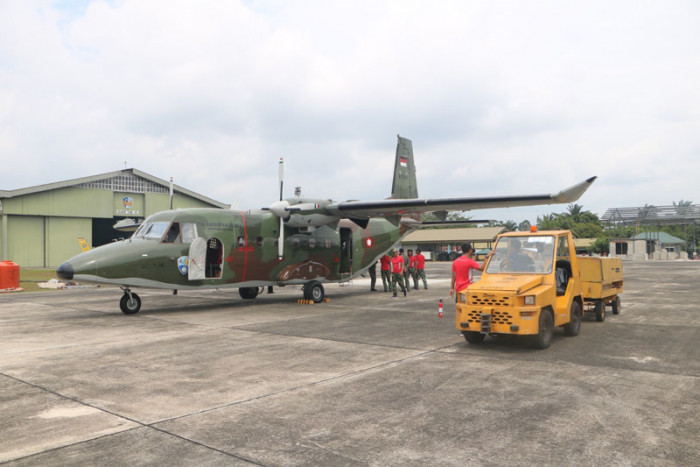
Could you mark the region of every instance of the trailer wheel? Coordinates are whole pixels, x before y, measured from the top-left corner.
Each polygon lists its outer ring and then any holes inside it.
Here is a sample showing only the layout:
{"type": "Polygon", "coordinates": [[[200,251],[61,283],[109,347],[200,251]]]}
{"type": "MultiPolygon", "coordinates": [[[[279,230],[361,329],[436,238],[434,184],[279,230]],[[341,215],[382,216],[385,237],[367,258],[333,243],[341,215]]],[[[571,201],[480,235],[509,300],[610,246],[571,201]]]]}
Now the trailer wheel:
{"type": "Polygon", "coordinates": [[[597,301],[594,310],[596,315],[596,319],[598,322],[602,322],[605,320],[606,314],[605,307],[605,303],[602,301],[597,301]]]}
{"type": "Polygon", "coordinates": [[[553,336],[553,330],[554,326],[552,313],[548,310],[545,309],[540,312],[538,327],[539,327],[535,343],[537,348],[541,349],[545,349],[550,346],[553,336]]]}
{"type": "Polygon", "coordinates": [[[615,315],[619,314],[619,313],[621,309],[621,301],[619,296],[616,296],[615,300],[612,303],[612,313],[615,315]]]}
{"type": "Polygon", "coordinates": [[[575,301],[572,304],[570,312],[570,322],[564,325],[564,331],[567,336],[574,336],[578,335],[580,330],[582,319],[582,313],[580,304],[575,301]]]}
{"type": "Polygon", "coordinates": [[[471,331],[464,331],[463,334],[467,343],[472,344],[478,344],[482,343],[486,335],[479,332],[471,331]]]}

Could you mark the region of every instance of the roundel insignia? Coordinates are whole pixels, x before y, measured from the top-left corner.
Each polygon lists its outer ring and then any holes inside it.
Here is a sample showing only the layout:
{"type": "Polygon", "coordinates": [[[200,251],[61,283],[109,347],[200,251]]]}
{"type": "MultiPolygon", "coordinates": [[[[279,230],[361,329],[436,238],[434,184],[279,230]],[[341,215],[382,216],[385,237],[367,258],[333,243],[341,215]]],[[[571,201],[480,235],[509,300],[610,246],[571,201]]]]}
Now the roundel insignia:
{"type": "Polygon", "coordinates": [[[188,256],[183,256],[178,258],[177,263],[179,271],[182,275],[187,275],[188,273],[189,260],[188,256]]]}

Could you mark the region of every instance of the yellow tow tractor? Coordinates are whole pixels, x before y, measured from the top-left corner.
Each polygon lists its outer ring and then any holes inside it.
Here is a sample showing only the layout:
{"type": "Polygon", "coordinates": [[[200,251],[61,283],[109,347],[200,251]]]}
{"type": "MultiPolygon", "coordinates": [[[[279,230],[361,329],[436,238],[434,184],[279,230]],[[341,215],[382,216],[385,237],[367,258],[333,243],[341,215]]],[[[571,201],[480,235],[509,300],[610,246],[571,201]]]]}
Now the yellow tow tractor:
{"type": "Polygon", "coordinates": [[[555,327],[563,327],[565,335],[576,336],[579,332],[584,310],[593,308],[599,321],[604,319],[606,305],[612,305],[614,315],[621,309],[618,295],[622,290],[622,268],[618,258],[576,257],[572,233],[567,230],[538,232],[534,229],[530,232],[512,232],[499,235],[492,253],[489,257],[481,279],[458,293],[456,309],[456,327],[470,344],[482,343],[486,335],[511,335],[532,336],[536,347],[543,349],[550,346],[555,327]]]}

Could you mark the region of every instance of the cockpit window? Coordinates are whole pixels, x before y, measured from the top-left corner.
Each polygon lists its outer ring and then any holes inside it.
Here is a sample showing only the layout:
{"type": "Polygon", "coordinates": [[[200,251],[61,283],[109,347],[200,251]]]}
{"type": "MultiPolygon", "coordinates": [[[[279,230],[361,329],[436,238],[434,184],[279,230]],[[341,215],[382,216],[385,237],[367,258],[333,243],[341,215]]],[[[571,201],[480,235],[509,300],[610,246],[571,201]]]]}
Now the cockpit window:
{"type": "Polygon", "coordinates": [[[164,243],[181,243],[180,228],[180,224],[177,222],[173,222],[163,240],[164,243]]]}
{"type": "Polygon", "coordinates": [[[140,238],[161,240],[165,243],[184,243],[188,244],[193,242],[198,236],[197,227],[195,223],[191,222],[177,222],[159,221],[155,222],[145,221],[134,234],[132,238],[140,238]]]}
{"type": "Polygon", "coordinates": [[[134,238],[160,239],[163,235],[168,227],[170,223],[166,221],[164,222],[145,222],[134,234],[134,238]]]}

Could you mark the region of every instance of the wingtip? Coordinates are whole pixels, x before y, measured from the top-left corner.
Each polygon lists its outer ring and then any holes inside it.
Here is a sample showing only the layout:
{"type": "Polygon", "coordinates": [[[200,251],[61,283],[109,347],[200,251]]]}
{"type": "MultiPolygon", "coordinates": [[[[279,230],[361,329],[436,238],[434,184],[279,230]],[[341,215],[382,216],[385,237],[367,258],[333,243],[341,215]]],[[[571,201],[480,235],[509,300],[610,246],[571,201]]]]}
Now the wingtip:
{"type": "Polygon", "coordinates": [[[570,203],[575,201],[579,199],[583,194],[597,178],[597,176],[594,176],[587,179],[583,182],[577,184],[562,191],[551,197],[559,203],[570,203]]]}

